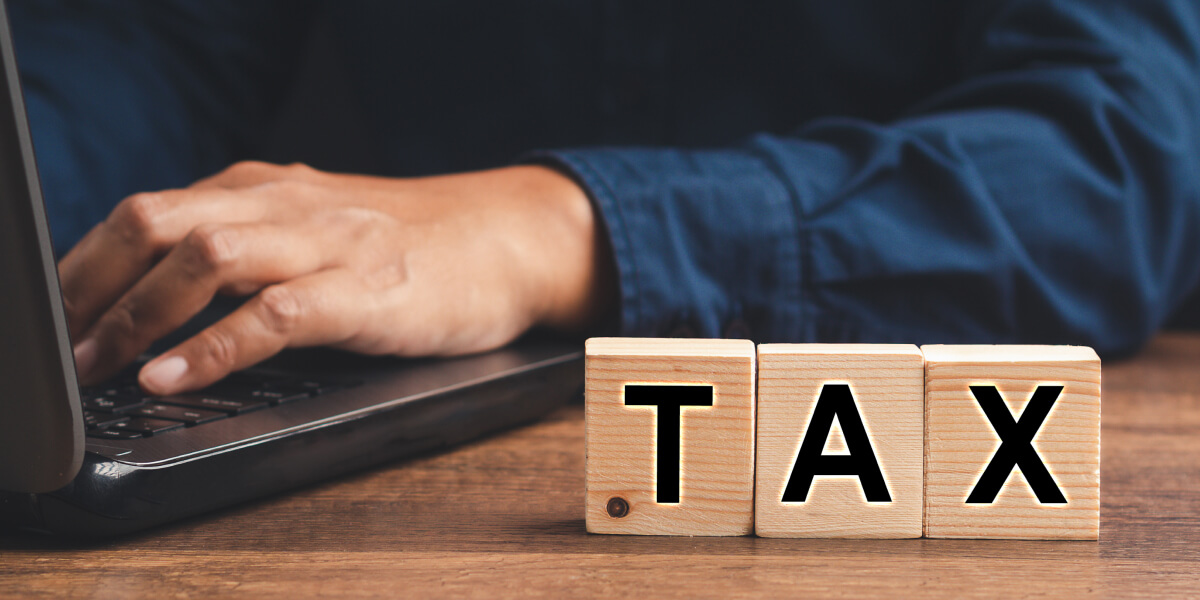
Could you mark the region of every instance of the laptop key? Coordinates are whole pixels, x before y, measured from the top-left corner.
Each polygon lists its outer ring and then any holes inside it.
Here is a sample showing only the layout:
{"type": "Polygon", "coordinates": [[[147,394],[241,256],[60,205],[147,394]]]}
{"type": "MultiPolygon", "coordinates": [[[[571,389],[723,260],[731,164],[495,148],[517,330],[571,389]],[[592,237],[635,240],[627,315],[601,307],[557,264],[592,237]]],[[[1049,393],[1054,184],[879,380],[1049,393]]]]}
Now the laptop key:
{"type": "Polygon", "coordinates": [[[223,412],[163,404],[149,404],[130,411],[128,414],[144,417],[148,417],[182,422],[190,426],[222,419],[228,417],[227,413],[223,412]]]}
{"type": "Polygon", "coordinates": [[[328,381],[320,381],[241,372],[232,374],[200,392],[215,397],[239,400],[266,400],[272,404],[277,404],[314,396],[354,386],[362,382],[328,381]]]}
{"type": "Polygon", "coordinates": [[[243,385],[257,387],[261,387],[279,378],[277,376],[259,372],[239,371],[228,375],[217,384],[228,384],[243,385]]]}
{"type": "Polygon", "coordinates": [[[119,429],[100,429],[98,430],[90,430],[85,433],[88,437],[113,440],[124,440],[141,438],[143,434],[133,431],[127,431],[119,429]]]}
{"type": "Polygon", "coordinates": [[[161,397],[156,399],[157,402],[179,406],[215,411],[231,414],[241,414],[267,407],[269,402],[264,399],[236,399],[198,395],[186,394],[181,395],[161,397]]]}
{"type": "Polygon", "coordinates": [[[111,413],[123,412],[146,403],[151,398],[143,394],[94,394],[86,395],[82,398],[83,409],[92,411],[111,413]]]}
{"type": "Polygon", "coordinates": [[[330,381],[296,380],[284,380],[286,381],[277,382],[270,385],[271,389],[288,390],[298,392],[302,391],[314,396],[356,386],[362,382],[356,381],[330,381]]]}
{"type": "Polygon", "coordinates": [[[108,431],[119,430],[136,432],[148,436],[155,435],[176,429],[184,427],[183,422],[151,418],[137,417],[125,422],[114,425],[108,431]]]}
{"type": "Polygon", "coordinates": [[[273,386],[234,383],[228,382],[222,382],[204,390],[204,394],[223,399],[243,401],[254,403],[265,401],[272,404],[276,404],[309,397],[309,391],[304,389],[284,389],[273,386]]]}
{"type": "Polygon", "coordinates": [[[259,398],[266,400],[273,404],[279,404],[309,397],[310,395],[309,390],[300,390],[281,388],[271,388],[273,389],[258,390],[252,393],[252,397],[259,398]]]}
{"type": "Polygon", "coordinates": [[[122,415],[85,411],[83,414],[85,426],[90,429],[104,429],[121,422],[127,421],[130,417],[122,415]]]}

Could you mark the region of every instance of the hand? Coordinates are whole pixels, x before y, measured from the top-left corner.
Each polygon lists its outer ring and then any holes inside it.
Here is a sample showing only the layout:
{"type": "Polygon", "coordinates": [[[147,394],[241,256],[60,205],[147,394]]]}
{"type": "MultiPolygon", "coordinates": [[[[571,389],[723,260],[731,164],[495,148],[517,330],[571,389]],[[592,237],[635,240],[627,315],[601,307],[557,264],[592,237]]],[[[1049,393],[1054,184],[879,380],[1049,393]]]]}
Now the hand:
{"type": "Polygon", "coordinates": [[[325,345],[368,354],[449,355],[479,352],[502,346],[535,325],[583,333],[613,305],[613,266],[586,194],[568,178],[544,166],[521,166],[467,174],[411,179],[395,179],[322,173],[302,165],[284,167],[260,163],[241,163],[185,189],[133,195],[119,204],[108,219],[89,232],[59,264],[67,315],[82,383],[91,385],[111,375],[204,308],[217,293],[254,296],[235,312],[144,366],[138,380],[151,393],[168,394],[202,387],[289,347],[325,345]]]}

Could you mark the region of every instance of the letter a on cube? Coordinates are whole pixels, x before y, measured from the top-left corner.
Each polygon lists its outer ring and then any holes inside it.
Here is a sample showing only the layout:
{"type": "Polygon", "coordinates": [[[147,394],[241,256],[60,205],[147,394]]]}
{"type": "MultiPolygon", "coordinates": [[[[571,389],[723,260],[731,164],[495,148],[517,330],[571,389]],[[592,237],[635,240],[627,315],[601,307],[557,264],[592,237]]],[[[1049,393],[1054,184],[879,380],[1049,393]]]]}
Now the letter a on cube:
{"type": "Polygon", "coordinates": [[[754,344],[747,340],[592,338],[586,344],[586,527],[592,533],[721,536],[747,535],[753,532],[756,356],[754,344]]]}
{"type": "Polygon", "coordinates": [[[926,376],[926,536],[940,538],[1099,539],[1101,367],[1099,358],[1091,348],[1066,346],[925,346],[926,376]]]}
{"type": "Polygon", "coordinates": [[[924,369],[921,351],[914,345],[830,344],[766,344],[759,346],[759,379],[756,493],[756,533],[763,537],[914,538],[922,535],[923,493],[922,489],[924,369]]]}

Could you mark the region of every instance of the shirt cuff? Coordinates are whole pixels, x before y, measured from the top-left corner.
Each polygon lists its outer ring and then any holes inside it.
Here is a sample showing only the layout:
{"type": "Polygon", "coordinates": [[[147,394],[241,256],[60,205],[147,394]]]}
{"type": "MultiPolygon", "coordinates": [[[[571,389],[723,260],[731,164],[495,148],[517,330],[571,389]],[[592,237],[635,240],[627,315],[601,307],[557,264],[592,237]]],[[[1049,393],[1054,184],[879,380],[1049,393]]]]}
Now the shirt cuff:
{"type": "Polygon", "coordinates": [[[593,149],[542,151],[528,155],[522,160],[551,166],[571,176],[587,192],[609,236],[620,285],[619,336],[717,337],[746,338],[761,342],[801,340],[805,337],[801,297],[801,257],[797,204],[766,162],[746,152],[655,149],[593,149]]]}

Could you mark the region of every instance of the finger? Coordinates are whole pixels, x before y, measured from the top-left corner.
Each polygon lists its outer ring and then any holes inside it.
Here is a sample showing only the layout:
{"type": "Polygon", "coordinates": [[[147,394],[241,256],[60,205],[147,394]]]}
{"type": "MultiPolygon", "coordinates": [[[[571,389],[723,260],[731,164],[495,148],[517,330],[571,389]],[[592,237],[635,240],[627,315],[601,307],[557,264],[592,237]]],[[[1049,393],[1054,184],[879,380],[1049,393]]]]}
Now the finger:
{"type": "Polygon", "coordinates": [[[243,161],[234,164],[218,173],[198,181],[189,186],[190,189],[206,189],[215,188],[236,189],[252,187],[265,183],[286,180],[300,181],[311,179],[320,173],[314,169],[299,163],[288,165],[280,165],[256,161],[243,161]]]}
{"type": "Polygon", "coordinates": [[[334,344],[357,335],[370,320],[374,309],[362,277],[346,269],[331,269],[268,287],[236,311],[212,326],[148,363],[140,370],[139,381],[144,388],[154,394],[172,394],[209,385],[233,371],[249,367],[289,347],[334,344]]]}
{"type": "Polygon", "coordinates": [[[208,304],[219,289],[240,286],[260,286],[283,281],[321,270],[333,254],[321,249],[332,244],[322,244],[318,233],[302,225],[283,226],[267,223],[204,225],[195,229],[112,306],[83,337],[79,347],[89,344],[78,362],[81,380],[90,383],[103,379],[135,358],[156,340],[181,326],[208,304]]]}
{"type": "Polygon", "coordinates": [[[84,331],[149,269],[161,254],[184,238],[196,226],[203,223],[234,223],[261,220],[270,213],[269,201],[256,195],[223,190],[173,190],[164,192],[137,194],[121,202],[109,217],[90,231],[59,263],[63,297],[71,334],[77,337],[84,331]]]}

